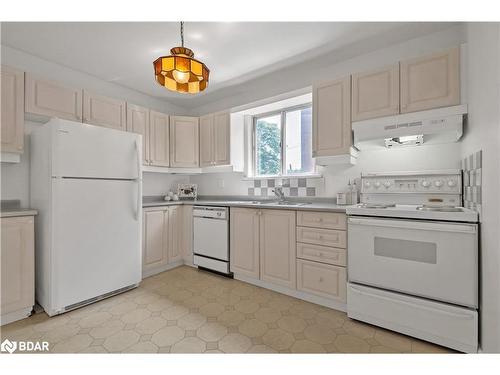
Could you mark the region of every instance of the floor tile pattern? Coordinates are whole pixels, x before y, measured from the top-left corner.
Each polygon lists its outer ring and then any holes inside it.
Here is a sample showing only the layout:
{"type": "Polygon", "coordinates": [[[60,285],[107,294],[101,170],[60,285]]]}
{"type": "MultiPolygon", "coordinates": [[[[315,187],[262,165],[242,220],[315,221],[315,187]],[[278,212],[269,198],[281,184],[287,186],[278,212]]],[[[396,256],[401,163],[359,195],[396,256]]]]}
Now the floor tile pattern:
{"type": "Polygon", "coordinates": [[[350,319],[344,313],[283,295],[272,291],[184,266],[144,279],[139,288],[56,317],[50,318],[44,313],[38,313],[29,318],[1,327],[1,339],[49,341],[50,352],[59,353],[303,353],[447,353],[447,349],[350,319]]]}

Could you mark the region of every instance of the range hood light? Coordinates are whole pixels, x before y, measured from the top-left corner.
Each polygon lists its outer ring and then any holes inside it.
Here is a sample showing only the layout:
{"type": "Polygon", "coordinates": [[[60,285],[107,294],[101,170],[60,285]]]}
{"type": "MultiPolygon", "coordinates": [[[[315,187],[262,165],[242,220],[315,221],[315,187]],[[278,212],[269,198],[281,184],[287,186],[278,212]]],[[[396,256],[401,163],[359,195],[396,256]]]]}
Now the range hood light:
{"type": "Polygon", "coordinates": [[[423,143],[423,135],[413,135],[411,136],[403,136],[390,138],[386,138],[385,140],[385,144],[386,148],[398,147],[405,146],[415,146],[422,145],[423,143]]]}

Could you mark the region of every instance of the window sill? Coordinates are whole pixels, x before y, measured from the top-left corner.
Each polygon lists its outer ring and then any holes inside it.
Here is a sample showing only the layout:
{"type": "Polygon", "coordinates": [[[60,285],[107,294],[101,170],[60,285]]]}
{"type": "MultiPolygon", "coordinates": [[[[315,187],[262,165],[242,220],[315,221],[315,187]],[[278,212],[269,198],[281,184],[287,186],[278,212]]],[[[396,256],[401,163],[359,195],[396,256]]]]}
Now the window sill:
{"type": "Polygon", "coordinates": [[[323,176],[322,174],[316,173],[312,173],[310,174],[305,174],[285,175],[264,176],[245,176],[243,179],[244,181],[249,180],[258,180],[279,179],[300,178],[322,178],[323,176]]]}

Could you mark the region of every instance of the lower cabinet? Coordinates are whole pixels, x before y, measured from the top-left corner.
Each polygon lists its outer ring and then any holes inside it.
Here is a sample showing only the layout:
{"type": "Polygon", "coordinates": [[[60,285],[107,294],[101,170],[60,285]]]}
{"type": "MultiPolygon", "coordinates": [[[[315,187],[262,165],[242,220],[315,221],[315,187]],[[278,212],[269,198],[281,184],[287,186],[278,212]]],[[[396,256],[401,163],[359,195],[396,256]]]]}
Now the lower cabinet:
{"type": "Polygon", "coordinates": [[[183,252],[181,239],[182,227],[181,206],[169,206],[167,207],[159,207],[144,209],[143,220],[143,263],[142,268],[144,277],[161,272],[169,268],[169,265],[181,261],[183,252]]]}
{"type": "Polygon", "coordinates": [[[329,299],[336,299],[343,302],[346,302],[346,268],[317,262],[303,260],[297,259],[297,289],[302,291],[311,293],[329,299]]]}
{"type": "Polygon", "coordinates": [[[0,308],[1,314],[1,325],[6,324],[26,317],[30,315],[34,304],[34,216],[25,216],[23,217],[15,217],[3,218],[0,220],[1,224],[1,304],[0,308]]]}
{"type": "Polygon", "coordinates": [[[175,262],[182,261],[183,256],[182,243],[182,206],[171,206],[168,210],[168,229],[169,233],[168,256],[168,262],[175,262]]]}
{"type": "Polygon", "coordinates": [[[264,209],[232,208],[230,216],[230,239],[231,249],[230,266],[233,273],[238,274],[294,289],[296,284],[295,243],[295,211],[285,210],[264,209]]]}
{"type": "Polygon", "coordinates": [[[296,218],[295,211],[285,210],[261,210],[260,219],[260,279],[272,283],[295,289],[296,283],[295,234],[296,218]]]}
{"type": "Polygon", "coordinates": [[[230,270],[234,273],[257,279],[260,279],[260,251],[259,236],[260,229],[259,224],[260,218],[259,214],[260,210],[256,209],[242,208],[231,208],[230,213],[230,270]]]}

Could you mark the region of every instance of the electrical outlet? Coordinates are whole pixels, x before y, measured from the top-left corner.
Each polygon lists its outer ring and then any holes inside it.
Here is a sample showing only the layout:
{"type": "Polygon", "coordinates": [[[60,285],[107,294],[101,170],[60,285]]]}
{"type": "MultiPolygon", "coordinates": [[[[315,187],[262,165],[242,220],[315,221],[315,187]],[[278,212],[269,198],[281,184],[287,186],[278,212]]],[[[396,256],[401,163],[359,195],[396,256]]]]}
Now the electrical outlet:
{"type": "Polygon", "coordinates": [[[217,184],[218,187],[220,188],[224,188],[225,186],[225,181],[222,179],[218,179],[217,184]]]}

